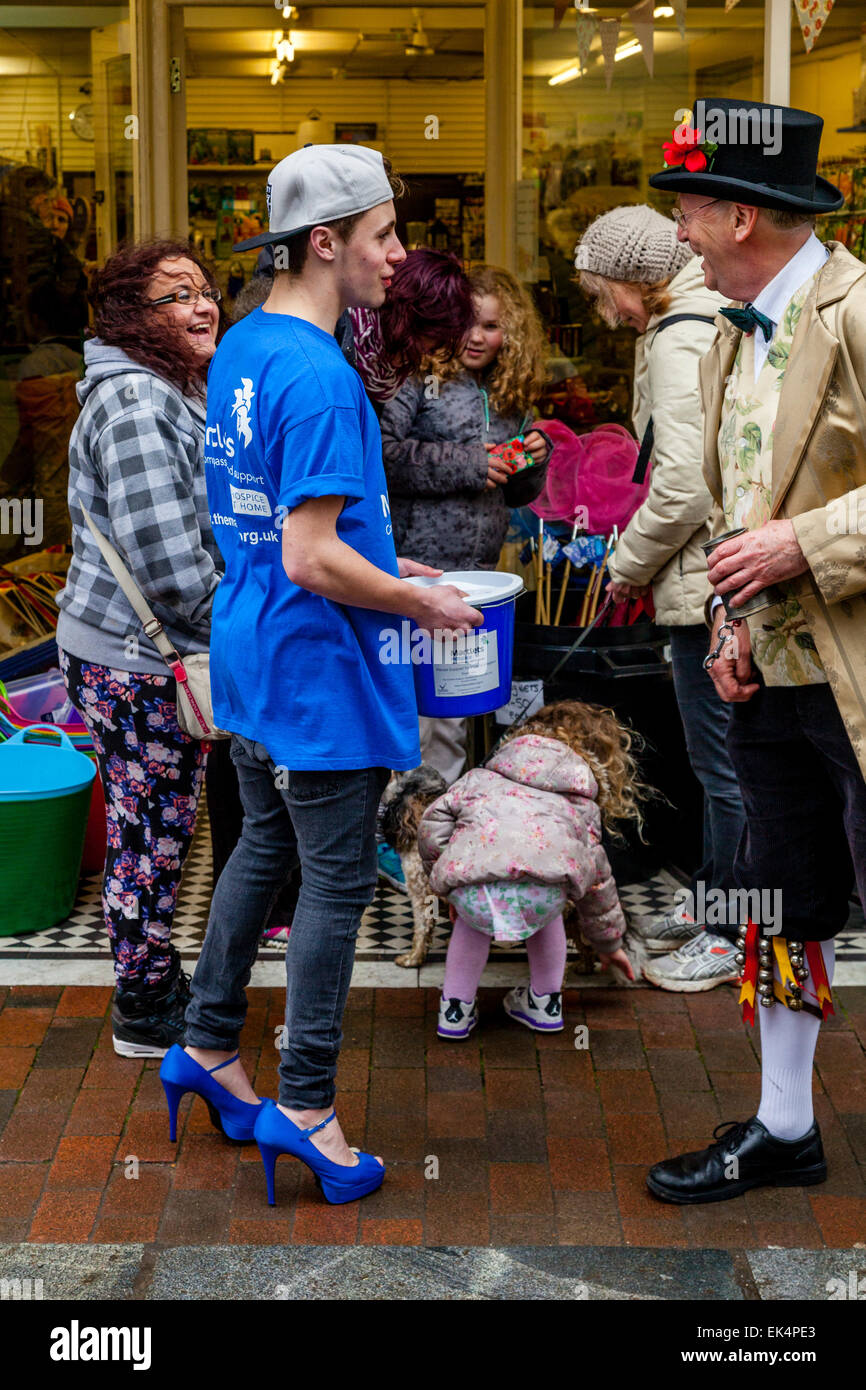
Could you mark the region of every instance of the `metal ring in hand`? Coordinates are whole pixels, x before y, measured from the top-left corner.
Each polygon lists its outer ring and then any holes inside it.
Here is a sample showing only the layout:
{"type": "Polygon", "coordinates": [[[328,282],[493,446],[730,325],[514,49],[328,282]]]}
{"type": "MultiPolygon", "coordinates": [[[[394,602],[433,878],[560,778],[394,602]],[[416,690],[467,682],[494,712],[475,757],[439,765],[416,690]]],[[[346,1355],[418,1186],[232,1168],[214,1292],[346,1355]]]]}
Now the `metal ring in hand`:
{"type": "Polygon", "coordinates": [[[704,660],[702,664],[704,669],[709,672],[712,666],[721,657],[723,648],[730,637],[734,636],[734,629],[740,625],[740,620],[724,621],[719,629],[717,641],[714,647],[704,660]]]}

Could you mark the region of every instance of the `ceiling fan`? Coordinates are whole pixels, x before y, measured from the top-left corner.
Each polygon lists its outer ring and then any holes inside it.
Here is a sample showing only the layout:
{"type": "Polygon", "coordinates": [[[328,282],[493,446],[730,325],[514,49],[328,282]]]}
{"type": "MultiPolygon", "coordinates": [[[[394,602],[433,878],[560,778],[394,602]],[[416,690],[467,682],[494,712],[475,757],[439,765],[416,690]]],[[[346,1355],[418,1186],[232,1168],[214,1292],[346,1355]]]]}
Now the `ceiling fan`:
{"type": "MultiPolygon", "coordinates": [[[[402,43],[405,57],[428,57],[435,56],[437,51],[431,44],[425,29],[421,9],[415,6],[412,10],[413,21],[411,26],[406,28],[394,28],[390,31],[397,41],[402,43]]],[[[480,57],[478,53],[474,51],[448,49],[448,56],[480,57]]]]}
{"type": "Polygon", "coordinates": [[[422,16],[419,8],[413,8],[412,12],[413,22],[412,26],[404,29],[392,29],[391,32],[404,44],[404,53],[406,57],[421,56],[435,56],[435,49],[430,45],[428,37],[424,29],[422,16]]]}

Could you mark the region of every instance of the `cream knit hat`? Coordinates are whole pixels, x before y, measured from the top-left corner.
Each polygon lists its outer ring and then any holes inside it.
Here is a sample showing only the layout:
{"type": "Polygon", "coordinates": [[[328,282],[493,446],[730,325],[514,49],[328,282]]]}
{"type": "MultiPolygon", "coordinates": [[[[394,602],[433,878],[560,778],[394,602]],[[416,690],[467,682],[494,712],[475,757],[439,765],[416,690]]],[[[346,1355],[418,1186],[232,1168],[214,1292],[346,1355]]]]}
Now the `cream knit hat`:
{"type": "Polygon", "coordinates": [[[676,223],[647,205],[626,205],[601,215],[587,228],[576,248],[575,267],[613,280],[646,283],[662,282],[671,279],[691,258],[693,253],[687,242],[678,243],[676,223]]]}

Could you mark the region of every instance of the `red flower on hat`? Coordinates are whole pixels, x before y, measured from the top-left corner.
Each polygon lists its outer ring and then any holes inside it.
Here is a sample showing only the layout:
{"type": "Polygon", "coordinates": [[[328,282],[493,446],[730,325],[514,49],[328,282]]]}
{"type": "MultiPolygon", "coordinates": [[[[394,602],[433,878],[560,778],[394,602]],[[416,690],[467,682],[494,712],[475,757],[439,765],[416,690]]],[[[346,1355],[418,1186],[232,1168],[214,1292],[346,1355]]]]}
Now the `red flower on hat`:
{"type": "Polygon", "coordinates": [[[701,132],[689,126],[680,125],[673,130],[670,140],[663,145],[663,152],[665,163],[669,166],[676,166],[685,163],[687,155],[701,144],[703,136],[701,132]]]}
{"type": "Polygon", "coordinates": [[[680,125],[673,130],[670,140],[663,145],[663,157],[666,167],[671,168],[682,166],[689,172],[700,172],[711,168],[713,157],[718,147],[714,143],[704,140],[702,132],[693,127],[680,125]]]}

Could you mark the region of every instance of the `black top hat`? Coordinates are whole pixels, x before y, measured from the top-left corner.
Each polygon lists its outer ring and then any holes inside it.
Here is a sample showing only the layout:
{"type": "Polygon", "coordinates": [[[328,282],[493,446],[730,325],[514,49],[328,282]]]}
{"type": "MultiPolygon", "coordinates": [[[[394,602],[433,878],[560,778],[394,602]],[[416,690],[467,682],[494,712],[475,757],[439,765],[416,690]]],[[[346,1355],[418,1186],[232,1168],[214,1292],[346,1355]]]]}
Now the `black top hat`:
{"type": "Polygon", "coordinates": [[[650,186],[665,191],[701,194],[755,206],[816,213],[835,211],[844,203],[844,194],[816,173],[823,119],[811,113],[777,105],[724,98],[706,98],[696,101],[693,116],[693,129],[702,133],[705,141],[717,145],[717,150],[706,152],[707,168],[690,172],[682,163],[649,177],[650,186]]]}

